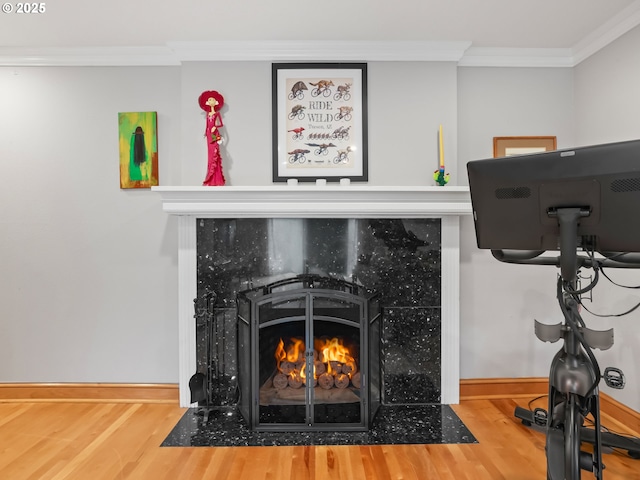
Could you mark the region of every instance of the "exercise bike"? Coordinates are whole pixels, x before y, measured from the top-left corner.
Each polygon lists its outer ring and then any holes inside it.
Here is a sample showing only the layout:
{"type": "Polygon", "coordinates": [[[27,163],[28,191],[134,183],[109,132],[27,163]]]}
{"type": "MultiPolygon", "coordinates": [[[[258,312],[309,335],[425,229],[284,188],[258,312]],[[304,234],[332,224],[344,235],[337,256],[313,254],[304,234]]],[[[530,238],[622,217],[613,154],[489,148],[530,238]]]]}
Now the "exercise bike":
{"type": "Polygon", "coordinates": [[[579,312],[580,296],[595,288],[601,267],[628,268],[640,268],[640,255],[634,254],[610,253],[597,259],[594,252],[586,251],[582,256],[577,253],[577,225],[580,218],[588,216],[589,212],[579,208],[561,208],[549,213],[557,218],[560,226],[561,249],[559,258],[542,257],[543,251],[527,252],[513,252],[492,250],[494,257],[502,262],[537,265],[556,265],[561,271],[557,281],[557,299],[565,321],[554,325],[545,325],[535,320],[535,334],[540,340],[553,343],[563,339],[563,345],[551,362],[549,381],[548,411],[532,411],[516,406],[515,415],[526,425],[538,424],[546,429],[547,480],[580,480],[580,470],[592,471],[596,479],[601,480],[603,473],[602,448],[607,447],[626,449],[632,458],[640,458],[640,440],[601,431],[599,385],[602,378],[609,387],[621,389],[626,384],[622,371],[616,368],[607,368],[602,375],[593,349],[605,350],[613,346],[613,329],[598,331],[587,328],[579,312]],[[577,278],[581,268],[591,268],[594,273],[594,280],[584,288],[577,288],[577,278]],[[593,428],[588,428],[584,424],[588,414],[592,417],[593,428]],[[593,451],[582,450],[582,443],[592,443],[593,451]]]}
{"type": "Polygon", "coordinates": [[[536,424],[546,431],[547,480],[580,480],[581,470],[591,471],[598,480],[603,479],[602,449],[606,447],[625,449],[632,458],[640,458],[640,443],[638,439],[601,431],[599,385],[602,379],[612,388],[624,388],[625,378],[620,369],[608,368],[601,373],[593,349],[605,350],[613,346],[613,330],[597,331],[587,328],[580,314],[581,296],[594,288],[603,267],[640,268],[640,203],[640,139],[622,142],[508,157],[471,161],[467,165],[477,243],[479,248],[491,250],[494,257],[502,262],[529,265],[550,265],[561,269],[556,287],[556,294],[564,322],[554,325],[545,325],[535,321],[535,335],[544,342],[562,341],[562,346],[551,362],[547,411],[516,408],[515,415],[528,425],[536,424]],[[592,269],[594,279],[584,288],[580,287],[579,274],[581,269],[592,269]],[[583,443],[593,445],[592,449],[582,450],[583,443]],[[584,426],[589,416],[594,428],[584,426]],[[547,252],[559,251],[559,255],[552,257],[547,252]]]}

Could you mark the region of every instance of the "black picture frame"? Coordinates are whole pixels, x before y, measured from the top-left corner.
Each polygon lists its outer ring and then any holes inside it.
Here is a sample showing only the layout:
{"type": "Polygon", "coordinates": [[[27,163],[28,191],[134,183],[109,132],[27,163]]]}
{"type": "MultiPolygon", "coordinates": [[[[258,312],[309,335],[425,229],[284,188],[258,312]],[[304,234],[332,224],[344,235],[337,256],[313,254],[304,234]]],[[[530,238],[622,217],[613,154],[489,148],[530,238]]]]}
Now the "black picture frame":
{"type": "Polygon", "coordinates": [[[367,87],[367,63],[273,63],[272,68],[272,96],[273,182],[285,182],[290,179],[296,179],[301,182],[313,182],[319,179],[325,179],[329,182],[347,178],[354,182],[368,182],[367,87]]]}

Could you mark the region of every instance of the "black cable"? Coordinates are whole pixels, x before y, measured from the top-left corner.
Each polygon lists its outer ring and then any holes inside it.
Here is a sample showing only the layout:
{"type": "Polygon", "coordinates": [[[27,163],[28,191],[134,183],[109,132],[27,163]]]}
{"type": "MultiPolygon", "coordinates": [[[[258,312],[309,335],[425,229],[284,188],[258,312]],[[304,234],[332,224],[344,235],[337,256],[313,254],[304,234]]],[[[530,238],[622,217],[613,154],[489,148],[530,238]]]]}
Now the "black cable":
{"type": "Polygon", "coordinates": [[[601,267],[601,270],[604,277],[610,282],[614,285],[622,288],[633,289],[640,289],[640,285],[636,286],[624,285],[614,282],[604,271],[604,268],[601,267]]]}
{"type": "MultiPolygon", "coordinates": [[[[571,284],[567,282],[564,286],[565,290],[573,296],[581,295],[590,291],[594,289],[599,280],[599,273],[601,266],[599,262],[595,257],[595,253],[592,251],[586,251],[587,256],[590,261],[590,268],[592,268],[594,272],[594,279],[586,287],[576,290],[574,290],[571,284]]],[[[578,270],[578,276],[581,272],[578,270]]]]}
{"type": "Polygon", "coordinates": [[[533,411],[532,406],[532,404],[536,401],[549,396],[547,395],[549,394],[543,394],[545,395],[541,395],[532,399],[528,402],[528,406],[529,410],[533,411]]]}
{"type": "Polygon", "coordinates": [[[595,313],[588,309],[580,299],[578,301],[583,308],[590,314],[594,316],[602,318],[617,317],[621,317],[633,312],[634,311],[639,308],[640,308],[640,302],[628,310],[622,313],[614,314],[599,314],[595,313]]]}
{"type": "Polygon", "coordinates": [[[599,280],[599,269],[594,267],[594,278],[589,285],[585,287],[578,290],[575,290],[568,284],[565,285],[565,290],[573,296],[580,295],[586,293],[595,288],[595,287],[599,280]]]}
{"type": "MultiPolygon", "coordinates": [[[[572,289],[571,285],[565,283],[565,290],[590,314],[596,317],[603,318],[615,318],[624,316],[640,308],[640,302],[625,312],[614,314],[599,314],[592,311],[582,302],[581,295],[593,289],[598,282],[599,278],[599,273],[602,272],[602,275],[614,285],[624,288],[636,289],[640,289],[640,286],[627,286],[616,283],[604,272],[604,268],[600,264],[595,257],[594,251],[586,251],[587,255],[593,261],[592,266],[594,273],[594,280],[584,288],[577,290],[572,289]]],[[[610,259],[615,259],[615,255],[614,257],[610,257],[610,259]]]]}
{"type": "Polygon", "coordinates": [[[600,383],[601,377],[599,365],[591,349],[584,338],[583,334],[579,331],[579,326],[584,326],[584,322],[575,308],[570,312],[564,301],[563,293],[566,289],[567,283],[560,276],[558,279],[557,292],[557,296],[560,307],[565,319],[593,365],[596,378],[593,384],[589,389],[584,396],[588,398],[600,383]],[[576,317],[574,318],[574,312],[576,317]]]}

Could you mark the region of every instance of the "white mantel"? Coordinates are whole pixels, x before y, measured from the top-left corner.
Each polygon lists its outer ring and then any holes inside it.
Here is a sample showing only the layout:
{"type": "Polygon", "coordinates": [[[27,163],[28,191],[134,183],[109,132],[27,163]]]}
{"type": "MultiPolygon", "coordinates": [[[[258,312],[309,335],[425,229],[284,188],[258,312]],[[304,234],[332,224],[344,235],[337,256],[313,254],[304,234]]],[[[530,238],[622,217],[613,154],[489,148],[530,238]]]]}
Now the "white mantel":
{"type": "Polygon", "coordinates": [[[162,195],[163,209],[170,214],[225,218],[233,218],[247,216],[258,217],[351,218],[367,218],[373,215],[379,218],[416,218],[428,216],[463,215],[472,213],[468,187],[447,186],[443,187],[413,187],[321,186],[300,184],[296,186],[214,187],[152,187],[162,195]]]}
{"type": "Polygon", "coordinates": [[[441,397],[443,405],[459,403],[459,216],[472,214],[469,187],[446,186],[442,187],[342,186],[323,186],[300,184],[296,186],[200,187],[186,187],[178,186],[152,187],[152,191],[160,193],[164,212],[179,216],[178,266],[179,276],[179,382],[181,407],[190,406],[189,378],[196,372],[195,324],[192,300],[197,296],[196,243],[196,218],[441,218],[441,237],[442,295],[441,328],[442,344],[441,397]]]}

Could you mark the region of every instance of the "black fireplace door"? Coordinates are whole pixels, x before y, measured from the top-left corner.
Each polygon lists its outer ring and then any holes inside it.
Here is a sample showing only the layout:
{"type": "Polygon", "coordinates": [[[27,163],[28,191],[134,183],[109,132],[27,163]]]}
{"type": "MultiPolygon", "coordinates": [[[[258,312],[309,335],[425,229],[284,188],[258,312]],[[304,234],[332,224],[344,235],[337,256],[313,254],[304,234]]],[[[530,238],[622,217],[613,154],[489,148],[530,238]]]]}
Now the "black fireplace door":
{"type": "MultiPolygon", "coordinates": [[[[252,308],[239,308],[239,312],[246,312],[253,318],[248,322],[240,316],[239,327],[249,327],[251,355],[240,353],[239,361],[250,360],[251,366],[239,370],[250,374],[250,383],[241,378],[240,382],[245,385],[244,394],[251,397],[242,399],[240,408],[252,428],[259,430],[365,430],[369,427],[371,392],[368,383],[370,374],[368,329],[370,321],[369,299],[346,291],[312,288],[302,288],[264,295],[252,302],[252,308]]],[[[374,369],[373,378],[379,378],[379,367],[374,369]]],[[[380,322],[377,314],[375,321],[380,322]]]]}

